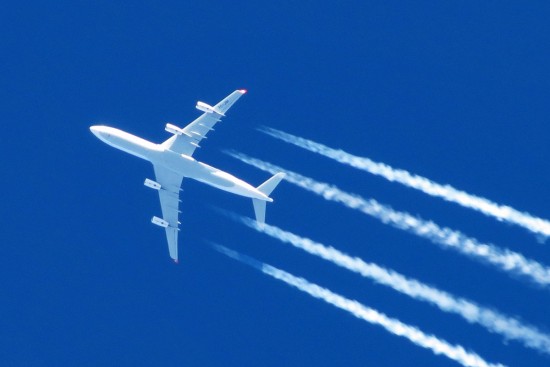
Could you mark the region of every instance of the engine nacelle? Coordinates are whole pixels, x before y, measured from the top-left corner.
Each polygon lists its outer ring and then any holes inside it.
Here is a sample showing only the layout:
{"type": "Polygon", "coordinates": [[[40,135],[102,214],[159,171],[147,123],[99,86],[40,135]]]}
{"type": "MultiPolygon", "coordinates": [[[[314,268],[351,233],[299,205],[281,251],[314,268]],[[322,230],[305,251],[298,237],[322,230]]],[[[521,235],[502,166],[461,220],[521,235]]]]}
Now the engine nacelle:
{"type": "Polygon", "coordinates": [[[203,102],[199,101],[198,103],[197,101],[196,109],[208,113],[213,113],[217,114],[221,116],[225,116],[222,112],[207,104],[203,102]]]}
{"type": "Polygon", "coordinates": [[[145,186],[156,190],[160,190],[162,186],[158,182],[151,180],[147,178],[146,178],[144,182],[144,184],[145,186]]]}
{"type": "Polygon", "coordinates": [[[166,131],[176,135],[181,135],[184,133],[183,130],[176,126],[170,123],[167,123],[165,129],[166,131]]]}
{"type": "Polygon", "coordinates": [[[169,227],[169,223],[165,220],[155,216],[153,216],[151,220],[152,223],[161,227],[165,228],[169,227]]]}

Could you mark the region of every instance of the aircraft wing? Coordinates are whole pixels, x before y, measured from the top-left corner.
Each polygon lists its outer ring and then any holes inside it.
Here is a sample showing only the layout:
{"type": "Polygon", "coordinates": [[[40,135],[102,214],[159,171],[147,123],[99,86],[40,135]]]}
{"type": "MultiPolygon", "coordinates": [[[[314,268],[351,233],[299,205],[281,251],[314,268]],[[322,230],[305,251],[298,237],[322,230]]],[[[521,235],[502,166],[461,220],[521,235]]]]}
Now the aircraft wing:
{"type": "Polygon", "coordinates": [[[166,130],[175,134],[162,144],[165,148],[169,149],[177,153],[192,156],[196,148],[198,148],[201,140],[205,138],[209,131],[213,130],[214,125],[222,119],[229,108],[246,92],[246,90],[236,90],[214,106],[210,106],[202,102],[197,103],[197,109],[205,112],[202,115],[182,129],[172,126],[171,130],[168,124],[166,130]]]}
{"type": "Polygon", "coordinates": [[[178,262],[178,239],[179,223],[178,219],[179,211],[179,196],[180,188],[183,176],[167,169],[161,166],[154,166],[156,180],[161,186],[159,193],[161,207],[164,223],[159,225],[165,227],[165,228],[170,256],[175,262],[178,262]]]}

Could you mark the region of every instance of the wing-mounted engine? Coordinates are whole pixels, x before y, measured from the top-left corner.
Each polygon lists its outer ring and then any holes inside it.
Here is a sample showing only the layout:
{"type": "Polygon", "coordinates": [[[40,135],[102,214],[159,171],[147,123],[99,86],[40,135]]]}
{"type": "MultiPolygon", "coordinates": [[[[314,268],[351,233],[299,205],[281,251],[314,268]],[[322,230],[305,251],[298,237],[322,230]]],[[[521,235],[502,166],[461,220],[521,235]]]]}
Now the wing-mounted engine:
{"type": "Polygon", "coordinates": [[[178,136],[184,135],[191,139],[189,142],[189,144],[197,148],[201,148],[198,144],[198,143],[201,139],[205,139],[207,137],[196,131],[192,131],[188,132],[170,123],[167,123],[165,127],[166,131],[178,136]]]}
{"type": "MultiPolygon", "coordinates": [[[[170,226],[170,223],[167,221],[163,219],[156,216],[153,216],[151,220],[152,223],[156,225],[164,228],[168,228],[169,227],[174,229],[178,231],[180,231],[180,228],[174,226],[170,226]]],[[[177,223],[178,225],[182,223],[178,221],[177,223]]]]}
{"type": "Polygon", "coordinates": [[[147,178],[146,178],[144,182],[144,184],[145,186],[156,190],[160,190],[162,187],[158,182],[151,180],[147,178]]]}
{"type": "Polygon", "coordinates": [[[193,137],[191,135],[187,133],[182,129],[170,123],[167,123],[165,127],[165,129],[166,131],[175,135],[185,135],[189,137],[193,137]]]}
{"type": "MultiPolygon", "coordinates": [[[[179,187],[174,187],[171,189],[168,188],[163,186],[159,183],[150,179],[146,178],[144,182],[144,186],[154,189],[154,190],[167,192],[169,194],[174,195],[178,195],[179,191],[184,191],[179,187]]],[[[193,160],[194,159],[190,158],[184,156],[181,158],[187,158],[191,160],[193,160]]],[[[182,201],[176,196],[176,197],[179,203],[180,202],[182,201]]]]}
{"type": "Polygon", "coordinates": [[[169,223],[165,220],[161,218],[154,216],[153,216],[151,220],[152,223],[161,227],[165,228],[169,227],[169,223]]]}
{"type": "Polygon", "coordinates": [[[196,109],[206,113],[214,113],[221,116],[225,116],[225,114],[214,107],[210,105],[200,101],[198,101],[196,107],[196,109]]]}

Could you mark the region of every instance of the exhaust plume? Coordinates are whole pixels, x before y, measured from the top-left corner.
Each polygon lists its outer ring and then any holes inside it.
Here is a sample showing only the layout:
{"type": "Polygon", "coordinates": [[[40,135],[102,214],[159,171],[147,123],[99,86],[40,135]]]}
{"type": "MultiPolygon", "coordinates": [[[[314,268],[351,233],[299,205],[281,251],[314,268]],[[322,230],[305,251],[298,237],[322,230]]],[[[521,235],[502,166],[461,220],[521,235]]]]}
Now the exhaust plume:
{"type": "Polygon", "coordinates": [[[391,318],[376,310],[368,307],[354,300],[348,299],[327,289],[272,266],[263,263],[220,245],[213,244],[214,249],[230,257],[248,265],[303,292],[343,310],[348,312],[357,318],[381,327],[392,334],[406,338],[415,345],[429,350],[438,355],[442,355],[466,367],[505,367],[501,364],[493,364],[486,361],[474,352],[468,351],[460,345],[453,345],[433,335],[428,335],[416,327],[404,323],[396,319],[391,318]]]}
{"type": "Polygon", "coordinates": [[[550,336],[540,331],[534,326],[522,324],[520,320],[479,305],[472,301],[459,297],[403,275],[390,269],[385,268],[373,263],[368,263],[357,257],[350,256],[334,248],[297,235],[268,224],[259,225],[254,220],[221,210],[223,214],[257,231],[268,235],[284,243],[290,244],[311,254],[331,262],[336,265],[361,275],[378,283],[389,287],[416,300],[426,302],[437,307],[444,312],[457,314],[470,323],[481,325],[490,332],[500,334],[506,340],[517,340],[525,346],[550,355],[550,336]]]}
{"type": "Polygon", "coordinates": [[[332,159],[336,161],[387,179],[388,181],[397,182],[420,191],[426,194],[446,200],[477,211],[487,216],[512,224],[520,226],[545,239],[550,236],[550,221],[533,216],[528,213],[519,211],[511,207],[495,203],[485,198],[472,195],[448,185],[443,185],[401,169],[396,169],[388,165],[374,161],[368,158],[356,156],[341,150],[334,149],[319,143],[268,127],[262,127],[257,130],[275,138],[332,159]]]}
{"type": "Polygon", "coordinates": [[[491,265],[502,271],[525,278],[540,286],[548,287],[550,283],[550,269],[545,266],[518,253],[505,249],[500,248],[492,244],[480,243],[477,239],[467,236],[459,231],[445,227],[441,227],[432,221],[428,221],[405,212],[399,212],[373,199],[366,199],[358,195],[345,192],[333,185],[317,181],[294,172],[282,168],[267,162],[236,152],[225,152],[229,155],[243,162],[265,171],[273,173],[278,172],[286,172],[285,180],[322,197],[327,200],[337,202],[377,219],[384,223],[426,239],[447,249],[452,249],[464,255],[491,265]]]}

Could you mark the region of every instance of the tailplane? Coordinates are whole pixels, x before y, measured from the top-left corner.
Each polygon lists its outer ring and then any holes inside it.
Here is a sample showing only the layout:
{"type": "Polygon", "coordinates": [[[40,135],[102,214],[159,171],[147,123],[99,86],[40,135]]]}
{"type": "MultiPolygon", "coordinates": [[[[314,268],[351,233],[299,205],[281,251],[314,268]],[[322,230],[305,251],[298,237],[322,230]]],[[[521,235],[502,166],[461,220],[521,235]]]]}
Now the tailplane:
{"type": "Polygon", "coordinates": [[[255,214],[257,223],[261,225],[265,223],[266,204],[267,202],[262,200],[256,199],[252,199],[255,214]]]}
{"type": "MultiPolygon", "coordinates": [[[[281,172],[276,174],[256,188],[261,192],[268,197],[285,176],[285,173],[281,172]]],[[[256,218],[259,225],[266,223],[265,222],[266,205],[267,201],[256,199],[252,199],[256,218]]]]}

